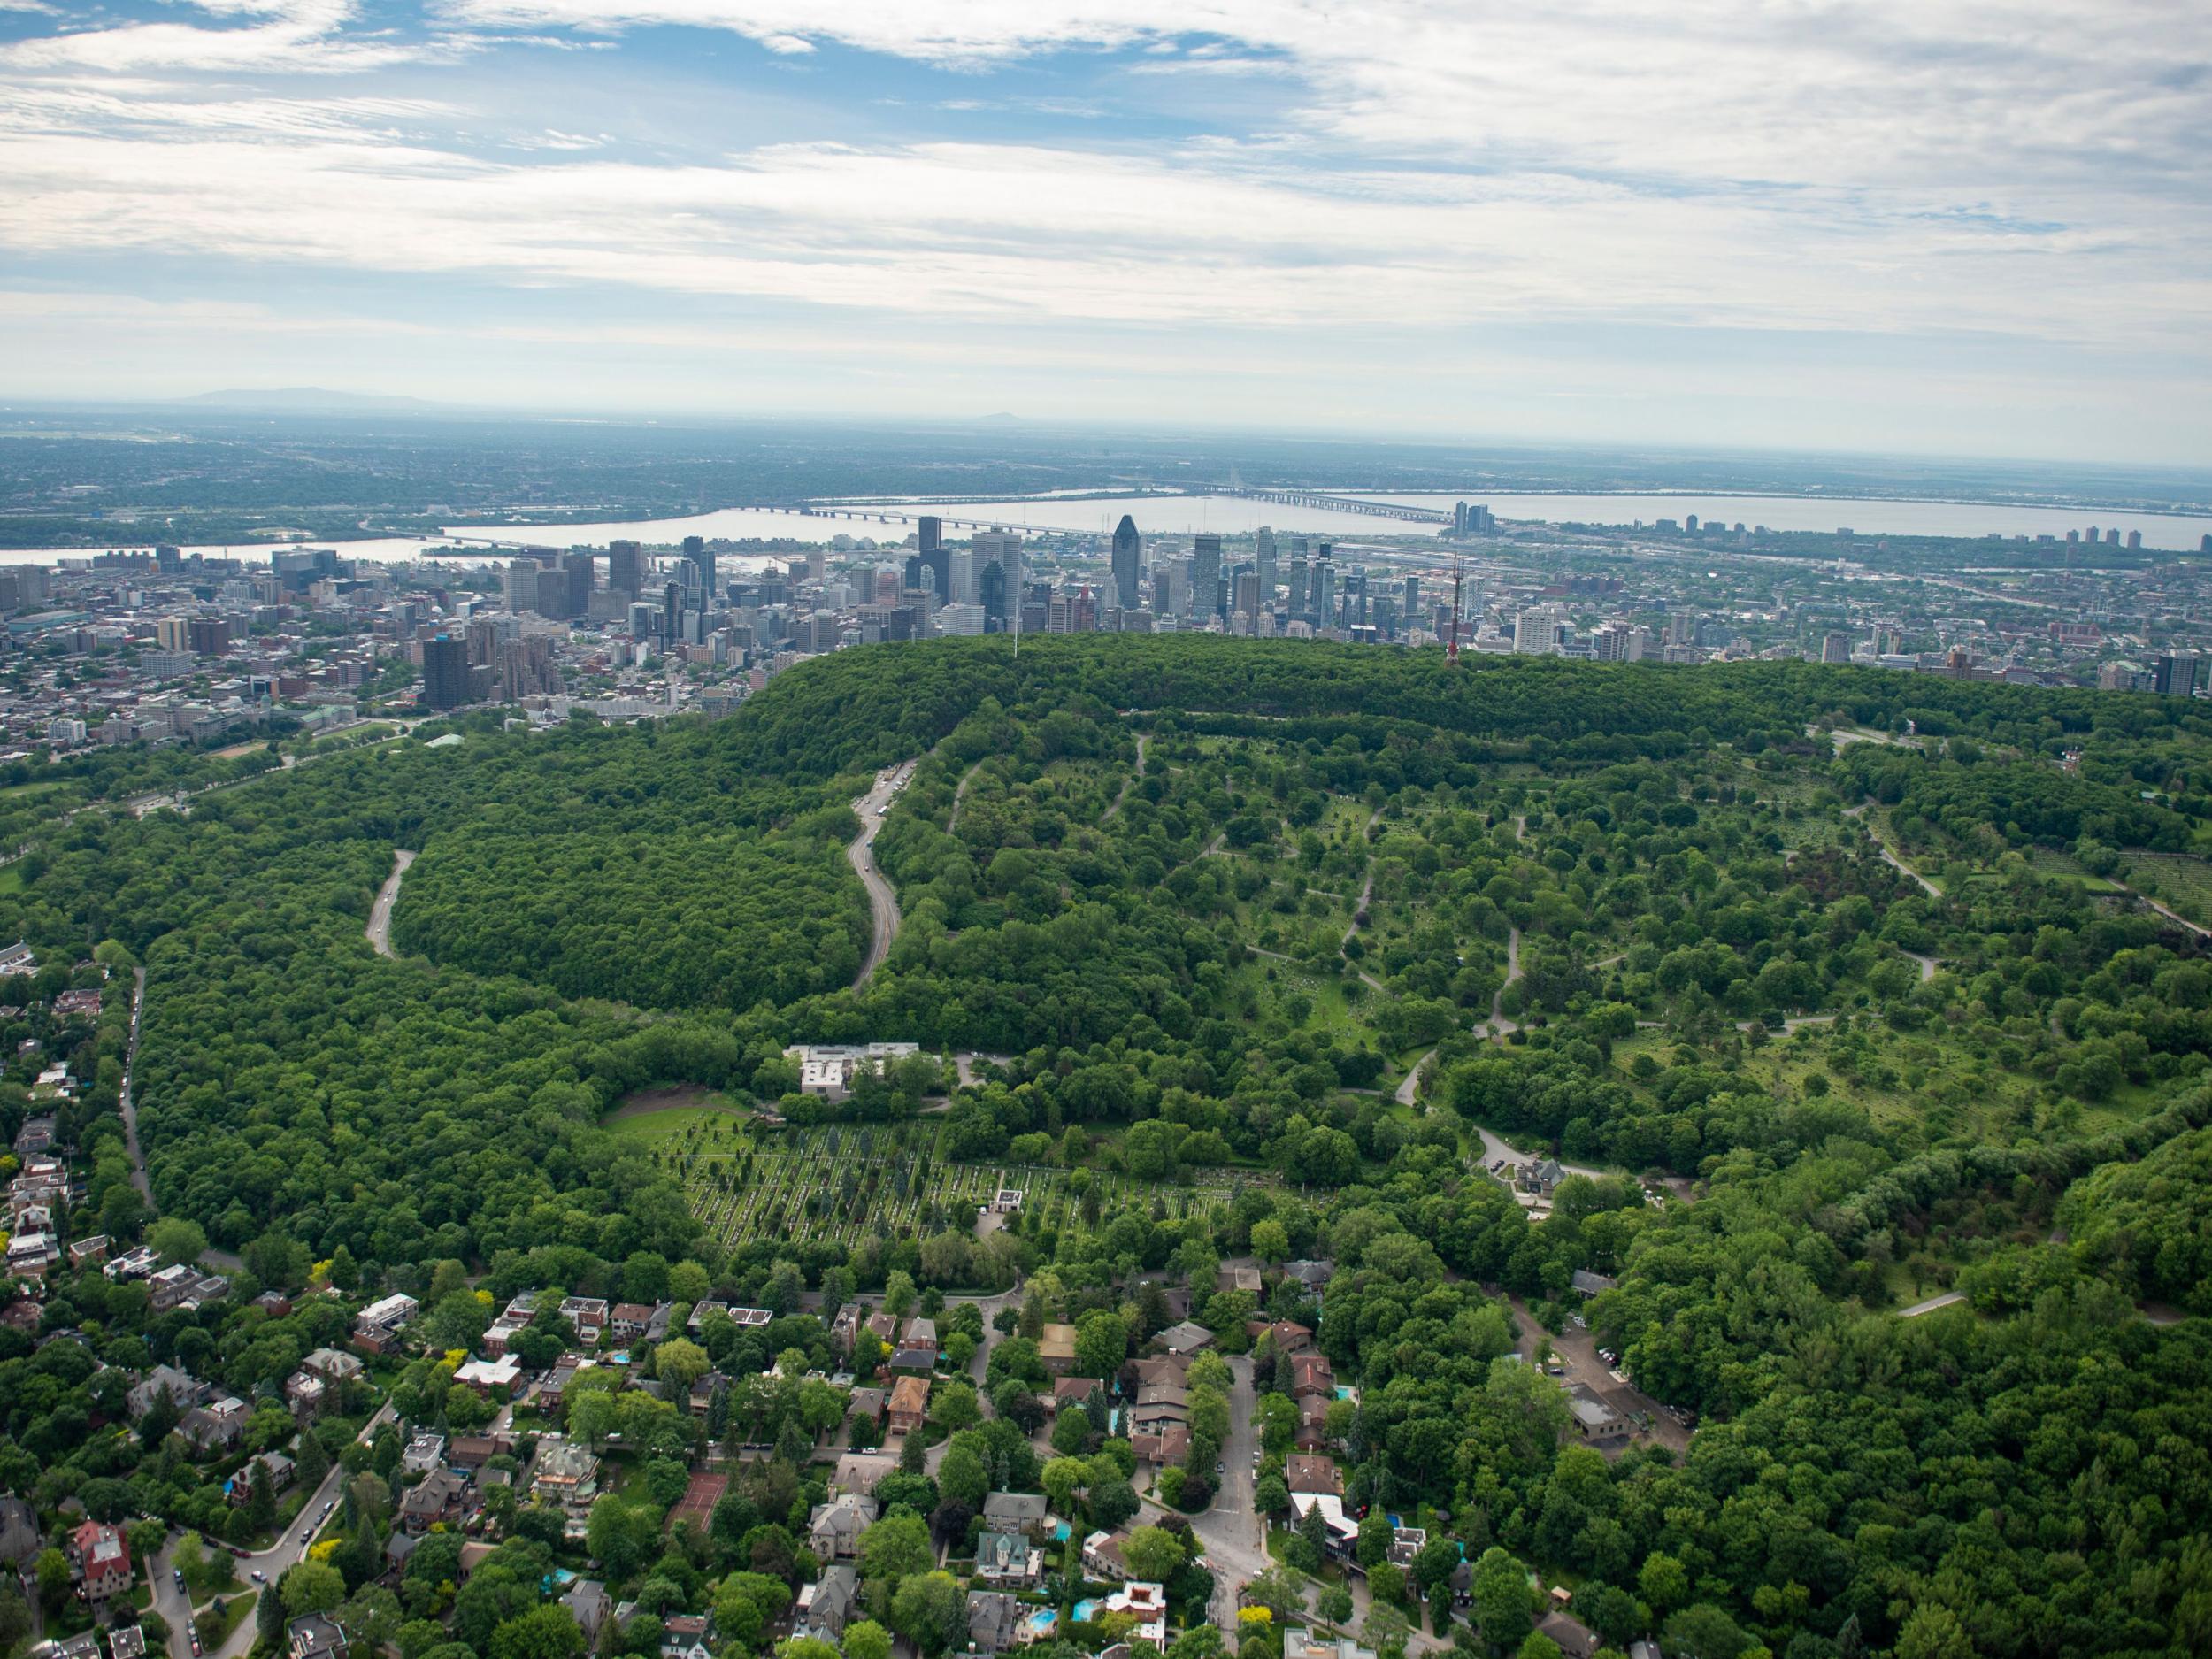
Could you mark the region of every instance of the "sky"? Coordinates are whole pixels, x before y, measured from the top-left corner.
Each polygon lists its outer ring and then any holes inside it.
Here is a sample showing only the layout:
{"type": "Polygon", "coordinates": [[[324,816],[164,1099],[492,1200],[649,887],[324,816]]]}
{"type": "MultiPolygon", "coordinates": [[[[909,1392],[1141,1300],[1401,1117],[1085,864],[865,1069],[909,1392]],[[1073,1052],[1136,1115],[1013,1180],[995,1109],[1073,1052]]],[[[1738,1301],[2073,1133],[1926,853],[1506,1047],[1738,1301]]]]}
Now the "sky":
{"type": "Polygon", "coordinates": [[[299,384],[544,411],[1176,422],[1375,436],[1679,444],[2212,464],[2212,7],[2199,0],[0,0],[0,398],[125,399],[299,384]]]}

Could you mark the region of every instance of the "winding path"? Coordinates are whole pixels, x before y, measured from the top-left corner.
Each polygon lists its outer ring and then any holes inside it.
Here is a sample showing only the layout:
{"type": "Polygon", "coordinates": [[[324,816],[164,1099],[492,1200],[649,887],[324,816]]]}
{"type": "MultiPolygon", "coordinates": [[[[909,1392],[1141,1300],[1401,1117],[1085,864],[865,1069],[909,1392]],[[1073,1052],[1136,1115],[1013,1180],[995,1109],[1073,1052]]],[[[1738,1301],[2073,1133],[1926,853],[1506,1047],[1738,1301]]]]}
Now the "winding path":
{"type": "Polygon", "coordinates": [[[1145,775],[1148,733],[1136,733],[1135,741],[1137,759],[1134,771],[1125,781],[1114,800],[1102,816],[1101,821],[1115,817],[1121,810],[1127,795],[1134,783],[1145,775]]]}
{"type": "Polygon", "coordinates": [[[964,772],[956,786],[955,797],[947,822],[947,833],[955,831],[969,788],[974,778],[985,764],[985,760],[979,759],[964,772]]]}
{"type": "Polygon", "coordinates": [[[1497,1040],[1520,1028],[1517,1022],[1506,1018],[1502,1013],[1502,991],[1523,977],[1520,958],[1521,930],[1513,926],[1509,932],[1508,950],[1508,974],[1498,992],[1494,995],[1493,1007],[1489,1018],[1474,1027],[1477,1033],[1486,1040],[1497,1040]]]}
{"type": "Polygon", "coordinates": [[[1933,882],[1903,862],[1885,844],[1880,847],[1880,856],[1885,862],[1916,883],[1929,895],[1939,900],[1944,895],[1933,882]]]}
{"type": "Polygon", "coordinates": [[[867,889],[872,909],[872,941],[865,960],[853,984],[856,989],[864,986],[884,962],[899,929],[900,915],[895,895],[872,857],[872,842],[884,822],[889,804],[910,778],[915,763],[909,760],[880,772],[869,792],[852,804],[861,821],[861,833],[846,849],[848,858],[867,889]]]}
{"type": "Polygon", "coordinates": [[[392,914],[403,876],[419,854],[404,848],[396,849],[394,868],[376,895],[365,930],[365,936],[377,954],[394,960],[398,959],[390,943],[392,914]]]}

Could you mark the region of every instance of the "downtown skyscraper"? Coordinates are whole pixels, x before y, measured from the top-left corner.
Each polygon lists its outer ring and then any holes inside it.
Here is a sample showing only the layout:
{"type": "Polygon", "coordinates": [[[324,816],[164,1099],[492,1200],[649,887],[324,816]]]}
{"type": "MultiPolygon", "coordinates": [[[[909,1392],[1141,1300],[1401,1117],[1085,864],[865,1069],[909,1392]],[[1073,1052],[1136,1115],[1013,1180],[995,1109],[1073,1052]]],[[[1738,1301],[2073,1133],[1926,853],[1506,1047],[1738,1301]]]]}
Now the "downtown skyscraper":
{"type": "Polygon", "coordinates": [[[1140,535],[1132,516],[1124,514],[1112,536],[1111,569],[1117,606],[1125,611],[1135,611],[1139,603],[1139,578],[1141,547],[1140,535]]]}

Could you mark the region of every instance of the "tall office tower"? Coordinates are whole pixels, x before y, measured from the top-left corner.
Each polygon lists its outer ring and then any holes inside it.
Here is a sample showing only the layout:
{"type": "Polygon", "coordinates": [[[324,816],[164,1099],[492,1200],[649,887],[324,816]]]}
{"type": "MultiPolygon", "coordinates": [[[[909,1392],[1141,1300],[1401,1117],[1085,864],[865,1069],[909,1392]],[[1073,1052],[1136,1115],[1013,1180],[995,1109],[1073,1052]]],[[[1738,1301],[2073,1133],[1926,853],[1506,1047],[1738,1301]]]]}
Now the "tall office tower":
{"type": "Polygon", "coordinates": [[[1248,631],[1261,607],[1260,588],[1256,568],[1253,563],[1239,563],[1231,572],[1231,613],[1243,616],[1245,630],[1248,631]]]}
{"type": "Polygon", "coordinates": [[[1494,514],[1487,505],[1475,505],[1470,507],[1469,526],[1470,529],[1478,533],[1487,534],[1494,532],[1496,526],[1494,514]]]}
{"type": "Polygon", "coordinates": [[[1677,611],[1670,613],[1665,643],[1670,647],[1686,646],[1694,642],[1694,618],[1691,613],[1684,611],[1677,611]]]}
{"type": "Polygon", "coordinates": [[[518,613],[536,609],[538,575],[541,568],[534,561],[518,559],[509,562],[504,576],[505,602],[511,611],[518,613]]]}
{"type": "Polygon", "coordinates": [[[2158,656],[2154,660],[2151,687],[2159,695],[2190,696],[2193,695],[2198,677],[2200,657],[2193,653],[2168,653],[2158,656]]]}
{"type": "Polygon", "coordinates": [[[1455,502],[1454,512],[1454,534],[1464,534],[1468,528],[1469,505],[1464,500],[1455,502]]]}
{"type": "Polygon", "coordinates": [[[805,580],[820,584],[826,577],[826,552],[825,549],[817,548],[810,550],[805,558],[805,580]]]}
{"type": "Polygon", "coordinates": [[[984,565],[976,580],[984,618],[984,631],[987,633],[1006,633],[1010,627],[1009,605],[1010,586],[1005,567],[995,557],[984,565]]]}
{"type": "MultiPolygon", "coordinates": [[[[565,579],[565,616],[571,618],[580,618],[588,616],[595,578],[595,560],[590,553],[577,552],[563,555],[561,567],[565,579]]],[[[541,591],[545,581],[541,578],[541,591]]]]}
{"type": "Polygon", "coordinates": [[[1111,569],[1117,603],[1122,610],[1135,610],[1139,603],[1139,576],[1141,551],[1141,539],[1132,516],[1125,513],[1113,534],[1111,549],[1111,569]]]}
{"type": "Polygon", "coordinates": [[[695,565],[698,572],[699,584],[705,595],[713,595],[718,592],[716,552],[708,547],[703,536],[686,536],[682,544],[682,556],[695,565]]]}
{"type": "Polygon", "coordinates": [[[1310,595],[1307,554],[1303,538],[1294,539],[1287,575],[1287,613],[1293,617],[1305,616],[1310,595]]]}
{"type": "Polygon", "coordinates": [[[934,590],[941,602],[952,593],[950,560],[943,541],[941,519],[934,516],[923,516],[918,522],[918,561],[934,573],[934,590]]]}
{"type": "Polygon", "coordinates": [[[1217,614],[1221,607],[1221,536],[1202,534],[1194,536],[1191,573],[1192,609],[1194,616],[1202,620],[1205,616],[1217,614]]]}
{"type": "Polygon", "coordinates": [[[683,588],[678,581],[669,581],[664,586],[662,612],[657,626],[661,638],[669,642],[674,642],[681,638],[680,619],[683,609],[683,588]]]}
{"type": "Polygon", "coordinates": [[[442,711],[458,708],[469,702],[470,669],[465,640],[442,633],[423,641],[424,685],[423,702],[431,710],[442,711]]]}
{"type": "Polygon", "coordinates": [[[157,620],[157,640],[159,649],[167,653],[189,650],[189,618],[183,617],[164,617],[157,620]]]}
{"type": "Polygon", "coordinates": [[[1328,557],[1331,549],[1328,544],[1323,544],[1312,569],[1310,612],[1314,626],[1317,627],[1333,627],[1336,605],[1334,565],[1328,557]]]}
{"type": "Polygon", "coordinates": [[[1850,660],[1851,640],[1848,635],[1839,633],[1828,633],[1824,635],[1818,660],[1824,664],[1847,664],[1850,660]]]}
{"type": "Polygon", "coordinates": [[[1271,527],[1262,526],[1255,535],[1255,565],[1260,610],[1271,610],[1273,606],[1278,581],[1278,550],[1276,538],[1271,527]]]}
{"type": "MultiPolygon", "coordinates": [[[[1023,592],[1023,539],[1019,534],[1001,531],[977,532],[970,539],[979,594],[982,594],[989,569],[995,566],[1000,572],[1001,604],[996,613],[1002,630],[1017,626],[1023,592]]],[[[987,618],[993,614],[988,597],[983,598],[987,618]]]]}
{"type": "Polygon", "coordinates": [[[1365,568],[1348,570],[1342,579],[1342,592],[1348,620],[1354,625],[1363,625],[1370,621],[1365,568]]]}
{"type": "Polygon", "coordinates": [[[2125,546],[2131,549],[2140,549],[2142,545],[2140,530],[2131,530],[2127,533],[2125,546]]]}
{"type": "Polygon", "coordinates": [[[1410,626],[1414,618],[1417,618],[1420,609],[1420,583],[1418,576],[1409,576],[1403,580],[1401,602],[1403,612],[1410,626]]]}
{"type": "Polygon", "coordinates": [[[182,557],[180,548],[170,545],[157,545],[155,552],[157,572],[161,574],[176,574],[180,569],[182,557]]]}
{"type": "Polygon", "coordinates": [[[947,590],[948,603],[970,606],[979,604],[973,554],[971,549],[948,547],[945,550],[949,577],[947,590]]]}
{"type": "Polygon", "coordinates": [[[1156,558],[1153,567],[1152,611],[1157,616],[1178,616],[1187,608],[1189,588],[1187,561],[1156,558]]]}
{"type": "Polygon", "coordinates": [[[1370,600],[1369,619],[1379,639],[1394,640],[1398,633],[1398,613],[1395,597],[1389,593],[1377,593],[1370,600]]]}
{"type": "Polygon", "coordinates": [[[648,602],[638,601],[631,603],[627,610],[628,627],[634,641],[642,643],[655,637],[657,632],[658,608],[648,602]]]}
{"type": "Polygon", "coordinates": [[[609,548],[609,589],[635,596],[643,591],[644,563],[641,544],[635,541],[618,540],[611,542],[609,548]]]}
{"type": "Polygon", "coordinates": [[[501,699],[511,702],[526,696],[557,695],[562,688],[561,680],[554,663],[552,640],[545,634],[508,639],[499,643],[494,661],[501,699]]]}

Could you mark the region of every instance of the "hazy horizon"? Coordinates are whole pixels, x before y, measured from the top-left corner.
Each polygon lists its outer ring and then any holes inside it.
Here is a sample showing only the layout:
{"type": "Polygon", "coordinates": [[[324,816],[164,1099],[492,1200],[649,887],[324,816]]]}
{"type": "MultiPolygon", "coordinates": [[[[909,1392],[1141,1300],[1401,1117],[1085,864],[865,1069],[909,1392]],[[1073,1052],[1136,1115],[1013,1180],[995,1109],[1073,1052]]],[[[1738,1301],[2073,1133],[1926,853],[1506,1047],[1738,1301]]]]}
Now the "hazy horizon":
{"type": "Polygon", "coordinates": [[[0,0],[0,395],[18,403],[173,401],[227,388],[323,386],[495,411],[972,423],[1003,411],[1041,426],[1179,426],[1390,439],[2198,466],[2212,453],[2212,14],[2143,0],[2099,6],[1878,1],[1844,12],[1609,0],[1561,16],[1393,0],[1344,20],[1323,5],[1094,0],[801,6],[789,0],[0,0]]]}

